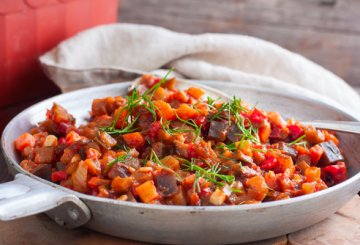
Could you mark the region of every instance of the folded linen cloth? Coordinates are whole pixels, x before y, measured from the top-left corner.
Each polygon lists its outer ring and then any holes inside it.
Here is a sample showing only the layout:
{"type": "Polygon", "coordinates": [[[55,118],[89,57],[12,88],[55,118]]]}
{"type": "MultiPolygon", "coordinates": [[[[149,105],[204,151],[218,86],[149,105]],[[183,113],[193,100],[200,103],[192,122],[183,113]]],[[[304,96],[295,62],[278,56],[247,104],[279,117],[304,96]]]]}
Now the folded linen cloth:
{"type": "Polygon", "coordinates": [[[346,82],[329,71],[301,56],[264,40],[242,35],[216,34],[210,34],[192,35],[170,31],[166,29],[153,26],[130,24],[113,24],[93,28],[85,31],[63,42],[39,58],[49,77],[64,91],[74,87],[78,88],[118,81],[125,78],[132,78],[134,74],[147,73],[159,68],[174,67],[176,72],[187,78],[202,80],[217,80],[247,84],[310,95],[336,105],[360,118],[360,97],[346,82]]]}

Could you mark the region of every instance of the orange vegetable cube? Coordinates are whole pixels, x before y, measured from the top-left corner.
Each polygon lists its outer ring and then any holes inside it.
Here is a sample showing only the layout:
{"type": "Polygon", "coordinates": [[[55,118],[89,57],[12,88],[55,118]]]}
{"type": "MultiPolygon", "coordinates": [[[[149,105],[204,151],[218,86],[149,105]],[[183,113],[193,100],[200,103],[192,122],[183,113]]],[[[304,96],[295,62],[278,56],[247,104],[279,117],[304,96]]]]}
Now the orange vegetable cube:
{"type": "Polygon", "coordinates": [[[193,97],[193,98],[198,99],[203,95],[206,93],[202,90],[202,89],[194,87],[191,87],[186,90],[187,94],[188,94],[193,97]]]}
{"type": "Polygon", "coordinates": [[[185,103],[188,102],[189,98],[187,94],[185,92],[181,91],[176,91],[174,94],[173,99],[178,101],[181,102],[185,103]]]}
{"type": "Polygon", "coordinates": [[[325,141],[329,141],[331,140],[337,145],[339,145],[339,141],[336,136],[332,134],[325,130],[323,131],[325,136],[325,141]]]}
{"type": "Polygon", "coordinates": [[[271,132],[271,127],[270,123],[266,120],[264,121],[264,125],[259,128],[258,132],[260,140],[263,143],[267,143],[269,139],[271,132]]]}
{"type": "Polygon", "coordinates": [[[94,175],[100,175],[101,171],[101,165],[98,159],[86,159],[85,162],[88,167],[89,174],[90,173],[94,175]]]}
{"type": "Polygon", "coordinates": [[[316,189],[316,182],[312,182],[310,183],[303,183],[302,186],[302,190],[304,194],[307,194],[314,193],[316,189]]]}
{"type": "Polygon", "coordinates": [[[28,133],[25,133],[21,135],[15,140],[15,146],[17,150],[22,151],[25,147],[29,146],[34,147],[36,142],[34,136],[28,133]]]}
{"type": "Polygon", "coordinates": [[[197,115],[197,110],[194,110],[196,109],[190,107],[186,104],[181,104],[175,111],[178,116],[179,117],[184,120],[187,120],[193,118],[197,115]]]}
{"type": "Polygon", "coordinates": [[[124,140],[127,145],[132,148],[140,148],[144,145],[145,141],[144,137],[143,136],[140,132],[136,132],[132,133],[124,134],[123,137],[124,140]]]}
{"type": "Polygon", "coordinates": [[[180,164],[178,159],[170,155],[168,156],[167,156],[162,159],[161,160],[162,163],[170,168],[175,171],[179,170],[180,168],[180,164]]]}
{"type": "Polygon", "coordinates": [[[66,135],[66,144],[69,145],[79,140],[81,140],[81,136],[77,133],[73,131],[72,131],[66,135]]]}
{"type": "Polygon", "coordinates": [[[157,115],[163,119],[163,120],[168,121],[166,120],[171,120],[175,119],[175,115],[174,111],[168,103],[164,101],[160,100],[157,100],[153,102],[156,109],[156,111],[157,115]]]}
{"type": "Polygon", "coordinates": [[[163,88],[164,87],[159,87],[154,93],[153,97],[151,98],[154,100],[160,100],[165,101],[169,98],[172,93],[172,92],[168,90],[163,88]]]}
{"type": "Polygon", "coordinates": [[[268,187],[274,190],[275,190],[279,187],[278,186],[275,173],[272,171],[270,171],[266,173],[264,177],[265,179],[265,181],[268,187]]]}
{"type": "Polygon", "coordinates": [[[258,201],[262,201],[266,196],[268,192],[268,188],[266,184],[265,179],[261,176],[254,176],[246,181],[246,185],[248,188],[248,195],[252,198],[258,201]]]}
{"type": "Polygon", "coordinates": [[[248,140],[242,140],[244,141],[240,141],[235,143],[236,147],[246,155],[252,157],[253,154],[252,149],[252,145],[250,141],[248,140]]]}
{"type": "Polygon", "coordinates": [[[140,198],[144,203],[148,203],[159,197],[159,195],[156,189],[154,182],[151,180],[148,181],[136,187],[136,191],[140,198]]]}
{"type": "Polygon", "coordinates": [[[309,152],[310,152],[311,161],[313,164],[317,164],[321,157],[324,152],[324,150],[321,146],[317,144],[317,145],[314,146],[310,148],[309,152]]]}
{"type": "Polygon", "coordinates": [[[111,184],[112,189],[116,192],[119,193],[123,193],[129,191],[129,190],[133,183],[133,179],[132,177],[128,177],[122,178],[118,176],[114,178],[111,184]]]}
{"type": "Polygon", "coordinates": [[[99,159],[101,157],[101,153],[97,150],[93,148],[89,148],[86,153],[87,154],[87,158],[90,159],[99,159]]]}
{"type": "Polygon", "coordinates": [[[317,167],[310,167],[305,170],[306,181],[309,182],[311,182],[320,180],[321,174],[321,169],[317,167]]]}

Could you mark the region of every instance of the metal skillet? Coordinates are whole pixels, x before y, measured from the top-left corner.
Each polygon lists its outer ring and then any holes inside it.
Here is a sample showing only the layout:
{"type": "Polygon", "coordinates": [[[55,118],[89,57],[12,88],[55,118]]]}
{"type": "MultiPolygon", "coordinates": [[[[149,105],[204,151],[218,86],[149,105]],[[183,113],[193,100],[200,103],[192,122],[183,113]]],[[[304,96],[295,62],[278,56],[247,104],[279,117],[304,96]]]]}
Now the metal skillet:
{"type": "MultiPolygon", "coordinates": [[[[333,213],[352,198],[360,189],[360,154],[357,148],[360,144],[360,138],[357,134],[338,133],[341,142],[341,146],[349,163],[349,179],[331,188],[312,194],[286,200],[250,205],[215,207],[210,206],[198,207],[154,205],[127,202],[91,196],[72,191],[25,172],[18,164],[20,159],[12,144],[16,137],[29,129],[38,122],[44,119],[46,109],[51,107],[53,102],[57,102],[69,110],[80,122],[86,120],[92,99],[108,96],[123,95],[127,92],[130,83],[108,85],[81,90],[57,96],[34,105],[16,116],[7,126],[3,132],[1,146],[10,171],[14,176],[16,180],[0,185],[0,220],[9,220],[44,212],[60,225],[70,228],[84,226],[97,231],[119,237],[136,240],[157,243],[190,244],[222,244],[246,242],[265,239],[282,235],[310,226],[324,219],[333,213]]],[[[216,82],[203,82],[223,92],[217,91],[207,87],[203,87],[210,96],[228,98],[226,94],[231,95],[236,95],[253,104],[258,101],[258,107],[267,110],[277,110],[286,117],[292,116],[300,120],[335,120],[352,121],[356,119],[331,104],[308,97],[291,93],[277,92],[263,88],[216,82]]],[[[180,86],[190,86],[182,82],[180,86]]]]}

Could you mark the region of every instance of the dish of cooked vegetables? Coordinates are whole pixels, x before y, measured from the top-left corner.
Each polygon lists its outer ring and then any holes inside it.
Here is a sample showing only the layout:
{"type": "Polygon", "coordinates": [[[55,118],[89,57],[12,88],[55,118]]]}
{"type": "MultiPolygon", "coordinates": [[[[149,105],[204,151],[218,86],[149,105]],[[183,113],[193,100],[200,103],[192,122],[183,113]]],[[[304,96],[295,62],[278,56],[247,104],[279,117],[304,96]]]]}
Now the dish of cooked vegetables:
{"type": "Polygon", "coordinates": [[[334,133],[311,126],[306,126],[293,119],[285,120],[276,112],[266,112],[235,97],[231,100],[207,97],[202,89],[195,87],[190,87],[184,91],[176,89],[176,79],[158,78],[151,75],[144,75],[137,86],[124,97],[120,96],[94,99],[91,107],[90,118],[86,124],[76,126],[75,119],[66,109],[55,103],[46,113],[46,119],[30,130],[17,138],[14,143],[22,158],[21,167],[31,173],[70,189],[86,194],[132,202],[172,205],[234,205],[249,204],[287,199],[320,191],[345,180],[347,176],[344,157],[339,148],[339,141],[334,133]]]}

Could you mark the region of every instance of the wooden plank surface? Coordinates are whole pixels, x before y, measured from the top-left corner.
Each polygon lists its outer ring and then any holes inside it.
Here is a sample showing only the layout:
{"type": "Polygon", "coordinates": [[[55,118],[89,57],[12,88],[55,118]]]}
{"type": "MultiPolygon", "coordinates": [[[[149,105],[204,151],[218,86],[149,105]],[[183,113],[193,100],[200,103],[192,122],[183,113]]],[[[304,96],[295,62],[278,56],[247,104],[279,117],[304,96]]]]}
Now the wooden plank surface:
{"type": "Polygon", "coordinates": [[[193,33],[216,32],[245,34],[255,36],[278,44],[295,52],[299,53],[332,71],[353,85],[360,85],[360,34],[360,1],[356,0],[304,0],[300,1],[294,0],[206,0],[121,0],[119,10],[119,22],[126,22],[162,26],[180,32],[193,33]]]}

